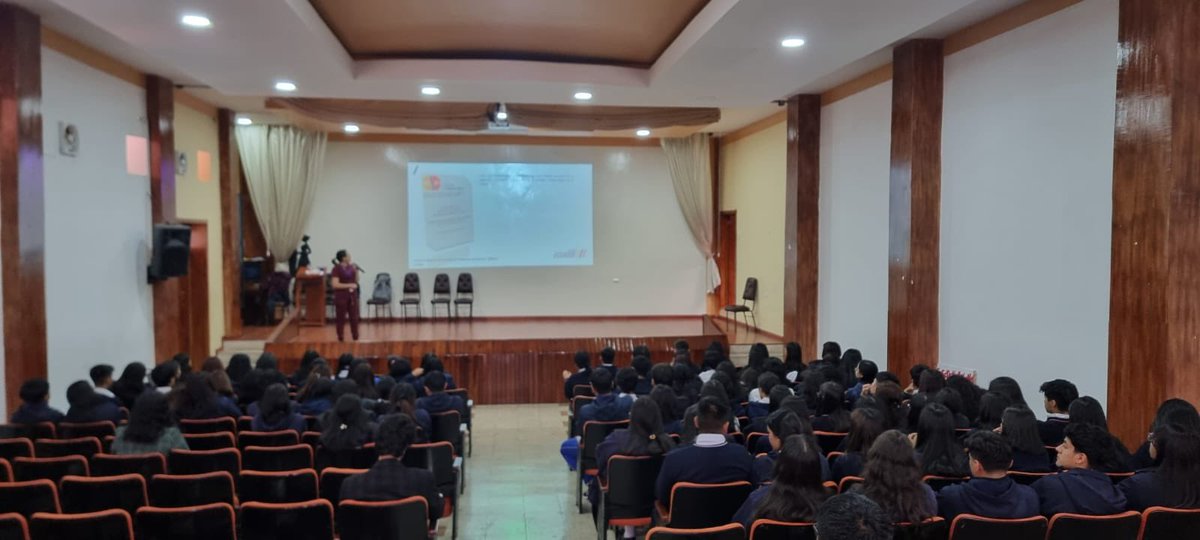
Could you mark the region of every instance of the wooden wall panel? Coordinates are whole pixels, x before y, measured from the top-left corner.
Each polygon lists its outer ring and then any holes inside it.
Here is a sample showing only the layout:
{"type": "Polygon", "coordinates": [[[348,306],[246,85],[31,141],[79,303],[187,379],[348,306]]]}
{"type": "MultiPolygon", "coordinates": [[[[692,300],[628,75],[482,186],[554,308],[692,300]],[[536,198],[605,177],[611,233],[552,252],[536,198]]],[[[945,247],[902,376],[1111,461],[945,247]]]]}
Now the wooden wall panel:
{"type": "Polygon", "coordinates": [[[889,243],[888,369],[906,380],[908,368],[918,363],[937,365],[939,316],[938,306],[939,276],[941,124],[943,88],[943,59],[942,42],[938,40],[912,40],[894,49],[891,143],[889,243]]]}
{"type": "Polygon", "coordinates": [[[1129,446],[1141,444],[1160,401],[1172,397],[1181,397],[1200,404],[1200,343],[1195,336],[1200,333],[1200,33],[1200,4],[1191,0],[1120,0],[1119,49],[1114,157],[1108,409],[1110,428],[1129,446]]]}
{"type": "Polygon", "coordinates": [[[787,101],[787,138],[785,216],[784,324],[783,335],[786,340],[798,342],[811,357],[817,349],[817,325],[819,230],[819,198],[820,176],[819,172],[821,100],[819,95],[796,95],[787,101]]]}
{"type": "Polygon", "coordinates": [[[241,164],[235,137],[235,113],[228,109],[219,109],[218,114],[218,135],[219,193],[221,214],[223,295],[224,305],[225,336],[241,336],[243,323],[241,313],[241,254],[240,231],[238,225],[241,164]]]}
{"type": "MultiPolygon", "coordinates": [[[[146,90],[147,118],[150,155],[150,175],[152,218],[154,223],[176,222],[176,191],[174,137],[174,85],[170,80],[154,75],[146,75],[146,90]]],[[[153,284],[155,349],[156,361],[161,361],[186,350],[186,317],[183,311],[181,279],[168,279],[153,284]]]]}
{"type": "Polygon", "coordinates": [[[0,271],[3,289],[4,376],[8,411],[13,411],[19,404],[19,387],[27,378],[47,376],[47,359],[44,258],[44,233],[45,223],[41,101],[40,18],[24,9],[0,3],[0,271]]]}

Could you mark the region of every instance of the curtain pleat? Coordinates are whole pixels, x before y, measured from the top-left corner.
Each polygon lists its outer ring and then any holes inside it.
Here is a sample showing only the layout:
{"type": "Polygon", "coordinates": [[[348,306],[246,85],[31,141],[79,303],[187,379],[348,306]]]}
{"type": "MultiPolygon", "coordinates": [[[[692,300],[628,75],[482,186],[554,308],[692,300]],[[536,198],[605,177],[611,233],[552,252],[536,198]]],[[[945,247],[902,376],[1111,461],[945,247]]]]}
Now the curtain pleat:
{"type": "Polygon", "coordinates": [[[713,228],[715,218],[712,207],[712,177],[710,165],[710,136],[706,134],[695,134],[685,138],[663,138],[661,145],[667,157],[668,165],[677,201],[697,247],[706,258],[706,272],[707,292],[712,293],[722,282],[715,259],[713,228]]]}
{"type": "Polygon", "coordinates": [[[249,194],[270,252],[279,260],[289,257],[299,244],[304,233],[303,229],[311,209],[325,154],[326,137],[324,133],[309,132],[288,126],[242,126],[236,130],[239,153],[246,176],[249,194]]]}

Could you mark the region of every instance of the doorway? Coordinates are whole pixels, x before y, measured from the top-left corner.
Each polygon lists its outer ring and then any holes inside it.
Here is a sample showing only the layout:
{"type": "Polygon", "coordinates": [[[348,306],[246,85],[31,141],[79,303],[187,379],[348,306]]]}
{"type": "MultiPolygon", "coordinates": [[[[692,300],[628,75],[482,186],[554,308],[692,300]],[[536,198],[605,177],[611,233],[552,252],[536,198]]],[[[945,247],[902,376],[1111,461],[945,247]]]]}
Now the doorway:
{"type": "Polygon", "coordinates": [[[719,289],[719,297],[722,305],[732,305],[737,303],[738,289],[736,271],[736,254],[737,238],[736,211],[720,211],[718,222],[718,245],[716,260],[722,283],[719,289]]]}
{"type": "Polygon", "coordinates": [[[181,327],[183,348],[189,355],[194,366],[199,366],[211,353],[209,339],[208,256],[208,230],[206,222],[183,222],[191,227],[190,244],[187,275],[181,278],[180,289],[180,299],[182,306],[182,314],[181,327]]]}

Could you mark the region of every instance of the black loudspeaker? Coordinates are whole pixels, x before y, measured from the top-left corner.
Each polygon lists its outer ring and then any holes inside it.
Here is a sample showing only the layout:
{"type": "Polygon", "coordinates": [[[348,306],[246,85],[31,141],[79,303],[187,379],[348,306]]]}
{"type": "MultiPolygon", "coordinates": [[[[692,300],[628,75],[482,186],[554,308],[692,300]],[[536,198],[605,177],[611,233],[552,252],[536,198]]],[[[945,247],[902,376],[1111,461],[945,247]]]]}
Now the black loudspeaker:
{"type": "Polygon", "coordinates": [[[190,247],[190,227],[186,225],[170,224],[155,224],[153,230],[153,245],[149,270],[149,281],[154,282],[164,280],[168,278],[186,275],[188,270],[190,247]]]}

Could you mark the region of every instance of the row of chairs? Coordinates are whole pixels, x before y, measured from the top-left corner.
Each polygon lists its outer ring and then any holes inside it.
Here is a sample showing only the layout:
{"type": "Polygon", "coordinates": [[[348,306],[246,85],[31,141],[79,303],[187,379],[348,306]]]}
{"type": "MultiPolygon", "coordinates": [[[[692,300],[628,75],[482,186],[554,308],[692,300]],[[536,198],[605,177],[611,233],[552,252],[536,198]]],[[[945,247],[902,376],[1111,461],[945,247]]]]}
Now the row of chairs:
{"type": "MultiPolygon", "coordinates": [[[[474,294],[473,277],[471,273],[459,273],[455,289],[455,296],[451,298],[450,276],[444,273],[440,273],[435,276],[432,296],[430,301],[433,317],[437,317],[437,309],[440,304],[447,309],[447,319],[460,317],[459,306],[468,306],[468,318],[473,318],[473,308],[474,294]]],[[[403,276],[402,295],[399,301],[402,318],[407,319],[409,307],[415,308],[417,318],[421,317],[421,308],[422,296],[419,275],[413,271],[403,276]]],[[[375,308],[374,314],[377,318],[382,310],[386,310],[390,318],[391,314],[390,274],[383,273],[376,275],[376,288],[379,289],[381,280],[386,281],[388,294],[384,294],[377,290],[366,304],[375,308]]]]}

